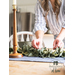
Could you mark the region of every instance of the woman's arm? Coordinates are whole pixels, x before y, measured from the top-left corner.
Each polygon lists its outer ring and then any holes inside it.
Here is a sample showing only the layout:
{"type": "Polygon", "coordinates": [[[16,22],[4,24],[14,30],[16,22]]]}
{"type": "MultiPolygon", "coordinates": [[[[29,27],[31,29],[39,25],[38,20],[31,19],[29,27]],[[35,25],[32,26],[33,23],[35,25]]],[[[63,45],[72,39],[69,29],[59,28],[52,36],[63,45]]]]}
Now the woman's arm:
{"type": "Polygon", "coordinates": [[[37,0],[37,3],[35,9],[35,23],[33,31],[34,34],[35,32],[36,37],[37,38],[32,41],[32,45],[33,47],[39,49],[37,48],[41,48],[43,36],[46,31],[47,31],[45,19],[41,11],[41,9],[39,5],[39,1],[37,0]]]}
{"type": "Polygon", "coordinates": [[[55,39],[53,43],[53,47],[54,49],[58,47],[63,47],[64,44],[62,40],[65,38],[65,0],[62,0],[63,3],[62,6],[63,4],[62,9],[62,13],[63,17],[62,15],[63,20],[62,24],[62,28],[59,34],[56,39],[55,39]]]}
{"type": "Polygon", "coordinates": [[[32,45],[33,47],[39,49],[37,48],[41,48],[42,44],[43,34],[44,36],[44,31],[40,30],[36,31],[35,34],[37,39],[35,39],[32,41],[32,45]]]}
{"type": "Polygon", "coordinates": [[[37,39],[43,39],[44,32],[42,30],[38,30],[38,32],[37,30],[35,34],[37,39]]]}
{"type": "Polygon", "coordinates": [[[62,28],[59,34],[56,39],[58,39],[63,40],[65,37],[65,28],[62,28]]]}
{"type": "Polygon", "coordinates": [[[65,38],[65,28],[62,28],[59,34],[55,40],[54,39],[53,45],[53,49],[56,49],[58,47],[63,47],[64,44],[62,40],[65,38]]]}
{"type": "Polygon", "coordinates": [[[44,36],[44,31],[40,30],[36,31],[35,34],[37,39],[35,39],[32,41],[32,45],[33,47],[39,49],[37,48],[41,48],[42,44],[43,34],[44,36]]]}

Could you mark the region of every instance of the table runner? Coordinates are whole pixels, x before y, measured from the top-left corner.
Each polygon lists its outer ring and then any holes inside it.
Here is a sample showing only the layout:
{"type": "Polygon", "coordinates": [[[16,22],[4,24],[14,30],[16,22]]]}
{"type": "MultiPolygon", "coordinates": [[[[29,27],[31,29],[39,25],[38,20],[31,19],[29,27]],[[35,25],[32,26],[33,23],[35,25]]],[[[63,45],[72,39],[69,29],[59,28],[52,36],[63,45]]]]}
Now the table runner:
{"type": "Polygon", "coordinates": [[[59,57],[51,58],[47,58],[35,57],[30,57],[24,56],[21,58],[9,58],[9,60],[18,61],[25,61],[38,62],[51,62],[58,61],[58,63],[65,63],[65,58],[63,57],[59,57]]]}

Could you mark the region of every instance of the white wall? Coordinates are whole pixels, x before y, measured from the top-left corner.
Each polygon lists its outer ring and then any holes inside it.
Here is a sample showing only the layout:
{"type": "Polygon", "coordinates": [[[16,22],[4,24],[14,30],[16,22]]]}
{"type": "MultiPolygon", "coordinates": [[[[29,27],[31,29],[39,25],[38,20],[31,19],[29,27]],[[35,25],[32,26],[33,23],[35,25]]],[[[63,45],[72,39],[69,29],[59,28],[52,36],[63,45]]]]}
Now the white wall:
{"type": "MultiPolygon", "coordinates": [[[[21,7],[21,12],[30,12],[34,13],[34,11],[35,5],[37,0],[17,0],[17,5],[20,9],[21,7]]],[[[53,43],[54,37],[52,36],[44,36],[44,40],[43,38],[44,43],[47,48],[53,48],[53,43]]],[[[9,0],[9,14],[13,12],[12,10],[13,10],[12,6],[13,0],[9,0]]]]}
{"type": "MultiPolygon", "coordinates": [[[[30,12],[34,13],[34,11],[35,5],[37,0],[15,0],[18,2],[16,2],[18,7],[21,8],[21,12],[30,12]]],[[[12,6],[13,0],[9,0],[9,13],[12,13],[12,8],[13,10],[12,6]]]]}

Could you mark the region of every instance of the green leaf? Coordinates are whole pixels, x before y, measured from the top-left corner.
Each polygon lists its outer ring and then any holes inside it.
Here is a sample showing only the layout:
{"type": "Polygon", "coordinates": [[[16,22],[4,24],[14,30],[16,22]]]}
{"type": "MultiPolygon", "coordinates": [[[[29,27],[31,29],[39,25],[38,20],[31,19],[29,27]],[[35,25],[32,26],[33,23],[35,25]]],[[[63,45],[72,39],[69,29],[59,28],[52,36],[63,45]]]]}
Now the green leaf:
{"type": "Polygon", "coordinates": [[[28,54],[29,57],[34,55],[31,53],[28,54]]]}
{"type": "Polygon", "coordinates": [[[59,55],[57,54],[53,55],[56,57],[59,55]]]}
{"type": "MultiPolygon", "coordinates": [[[[46,57],[50,58],[59,57],[60,56],[61,57],[65,57],[65,51],[59,47],[60,48],[57,47],[55,51],[47,49],[45,48],[47,47],[39,49],[33,48],[31,45],[31,47],[28,45],[24,44],[22,48],[19,47],[17,50],[18,53],[22,53],[22,55],[29,56],[37,57],[48,58],[46,57]]],[[[9,48],[9,54],[13,53],[13,48],[9,48]]]]}
{"type": "Polygon", "coordinates": [[[27,56],[30,54],[27,52],[25,52],[24,55],[27,56]]]}
{"type": "Polygon", "coordinates": [[[9,52],[12,52],[13,50],[13,48],[9,48],[9,52]]]}
{"type": "Polygon", "coordinates": [[[34,48],[32,47],[28,50],[34,50],[34,48]]]}
{"type": "Polygon", "coordinates": [[[46,50],[43,51],[44,54],[48,54],[48,51],[46,50]]]}

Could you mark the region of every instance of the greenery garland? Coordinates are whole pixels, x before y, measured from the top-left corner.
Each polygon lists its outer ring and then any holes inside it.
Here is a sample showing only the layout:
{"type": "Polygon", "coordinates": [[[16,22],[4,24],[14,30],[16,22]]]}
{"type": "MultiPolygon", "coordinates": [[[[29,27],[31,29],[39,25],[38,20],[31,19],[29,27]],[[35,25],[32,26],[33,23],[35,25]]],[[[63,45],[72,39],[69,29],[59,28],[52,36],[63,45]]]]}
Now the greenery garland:
{"type": "MultiPolygon", "coordinates": [[[[65,57],[65,51],[59,47],[59,49],[57,46],[56,50],[52,50],[45,48],[47,47],[39,49],[38,49],[31,47],[28,45],[24,44],[22,48],[18,47],[17,51],[18,53],[22,53],[24,56],[33,57],[40,57],[44,58],[57,57],[65,57]]],[[[12,54],[13,52],[13,48],[9,48],[9,54],[12,54]]]]}

